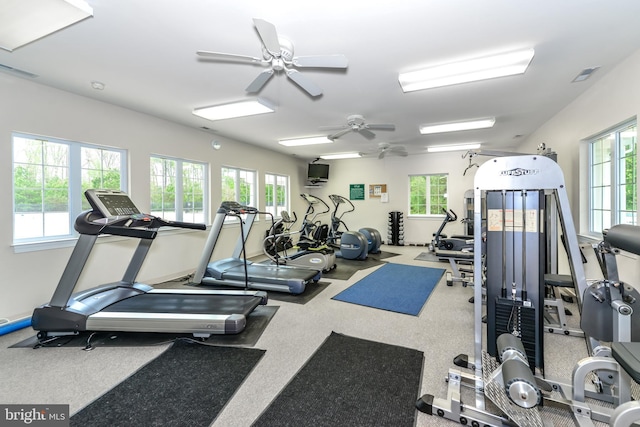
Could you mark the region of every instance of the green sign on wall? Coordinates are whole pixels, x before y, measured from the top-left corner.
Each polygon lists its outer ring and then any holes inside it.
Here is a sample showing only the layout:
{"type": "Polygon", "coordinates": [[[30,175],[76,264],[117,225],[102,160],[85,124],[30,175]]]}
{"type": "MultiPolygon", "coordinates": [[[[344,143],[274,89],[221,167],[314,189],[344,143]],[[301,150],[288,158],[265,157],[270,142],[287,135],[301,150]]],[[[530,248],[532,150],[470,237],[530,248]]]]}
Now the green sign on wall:
{"type": "Polygon", "coordinates": [[[365,198],[365,184],[350,184],[350,188],[349,195],[350,200],[364,200],[365,198]]]}

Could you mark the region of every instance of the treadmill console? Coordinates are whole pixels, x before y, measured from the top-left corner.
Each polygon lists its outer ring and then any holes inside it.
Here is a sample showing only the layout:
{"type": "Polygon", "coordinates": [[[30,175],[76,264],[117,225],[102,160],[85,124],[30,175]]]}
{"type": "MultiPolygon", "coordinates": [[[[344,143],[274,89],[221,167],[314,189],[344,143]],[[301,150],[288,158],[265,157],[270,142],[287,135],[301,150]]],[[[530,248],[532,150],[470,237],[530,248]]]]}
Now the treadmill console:
{"type": "Polygon", "coordinates": [[[238,215],[243,214],[258,213],[257,208],[246,206],[239,203],[235,201],[223,201],[220,207],[220,211],[230,215],[238,215]]]}
{"type": "Polygon", "coordinates": [[[98,211],[106,218],[129,217],[136,214],[140,214],[139,210],[127,194],[119,190],[89,189],[84,193],[87,199],[94,211],[98,211]]]}

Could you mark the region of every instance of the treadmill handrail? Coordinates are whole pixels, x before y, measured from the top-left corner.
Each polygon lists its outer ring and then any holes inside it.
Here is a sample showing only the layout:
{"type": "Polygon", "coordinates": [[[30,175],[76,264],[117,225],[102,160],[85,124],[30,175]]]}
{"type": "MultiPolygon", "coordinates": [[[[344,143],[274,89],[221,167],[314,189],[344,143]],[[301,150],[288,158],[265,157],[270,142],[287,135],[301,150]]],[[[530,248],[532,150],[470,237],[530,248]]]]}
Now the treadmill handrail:
{"type": "Polygon", "coordinates": [[[134,238],[147,239],[154,239],[157,235],[157,229],[150,230],[138,228],[133,228],[114,226],[106,225],[108,226],[103,227],[100,234],[108,234],[134,238]]]}
{"type": "Polygon", "coordinates": [[[164,220],[164,219],[150,215],[144,214],[136,214],[114,218],[106,218],[94,210],[90,210],[81,213],[76,219],[74,227],[80,234],[94,235],[107,234],[136,238],[147,239],[154,239],[157,234],[157,230],[161,227],[168,226],[182,228],[202,230],[206,230],[206,224],[164,220]]]}
{"type": "Polygon", "coordinates": [[[157,229],[167,226],[201,230],[206,230],[206,224],[172,221],[141,212],[125,192],[120,190],[100,189],[87,189],[84,194],[92,209],[83,212],[76,218],[75,229],[81,234],[95,235],[102,234],[110,234],[148,239],[155,238],[157,229]]]}
{"type": "Polygon", "coordinates": [[[200,230],[206,230],[206,224],[200,223],[196,223],[177,221],[165,220],[160,218],[156,218],[161,220],[164,222],[163,226],[177,227],[180,228],[200,230]]]}

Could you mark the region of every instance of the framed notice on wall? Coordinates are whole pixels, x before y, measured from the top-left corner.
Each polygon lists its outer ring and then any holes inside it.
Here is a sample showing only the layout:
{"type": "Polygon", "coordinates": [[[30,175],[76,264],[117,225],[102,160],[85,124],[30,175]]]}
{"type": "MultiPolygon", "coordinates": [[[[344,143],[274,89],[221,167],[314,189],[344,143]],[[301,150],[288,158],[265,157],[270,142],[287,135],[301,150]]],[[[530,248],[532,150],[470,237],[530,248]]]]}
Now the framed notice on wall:
{"type": "Polygon", "coordinates": [[[386,184],[371,184],[373,185],[369,185],[369,198],[381,198],[384,193],[387,193],[387,188],[386,184]]]}
{"type": "Polygon", "coordinates": [[[365,200],[365,184],[350,184],[349,199],[352,200],[365,200]]]}

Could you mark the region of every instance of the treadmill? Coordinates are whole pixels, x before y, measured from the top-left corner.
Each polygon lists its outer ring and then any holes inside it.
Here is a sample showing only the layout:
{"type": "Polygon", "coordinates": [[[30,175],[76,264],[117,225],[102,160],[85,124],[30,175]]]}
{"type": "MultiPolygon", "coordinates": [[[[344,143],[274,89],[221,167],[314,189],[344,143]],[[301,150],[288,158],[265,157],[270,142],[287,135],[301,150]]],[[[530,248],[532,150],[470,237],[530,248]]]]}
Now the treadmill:
{"type": "Polygon", "coordinates": [[[257,214],[261,213],[256,208],[244,206],[232,201],[224,201],[218,210],[210,231],[202,256],[192,280],[193,285],[206,285],[229,286],[297,294],[303,293],[308,283],[319,281],[322,275],[321,270],[285,265],[255,263],[241,258],[245,244],[257,214]],[[215,261],[210,261],[227,216],[239,217],[241,232],[234,251],[231,257],[215,261]],[[243,221],[240,215],[246,215],[243,221]]]}
{"type": "Polygon", "coordinates": [[[90,189],[84,193],[92,208],[82,213],[76,218],[75,229],[81,234],[50,302],[35,309],[32,318],[32,327],[38,331],[38,338],[43,339],[52,336],[73,335],[86,331],[190,333],[199,338],[206,338],[213,334],[236,334],[242,332],[246,325],[246,318],[256,307],[267,303],[267,294],[263,291],[227,291],[180,289],[157,289],[135,281],[159,228],[165,226],[203,230],[207,227],[203,224],[169,221],[140,212],[125,192],[113,190],[100,190],[90,189]],[[98,237],[106,234],[140,239],[122,280],[72,294],[98,237]]]}

